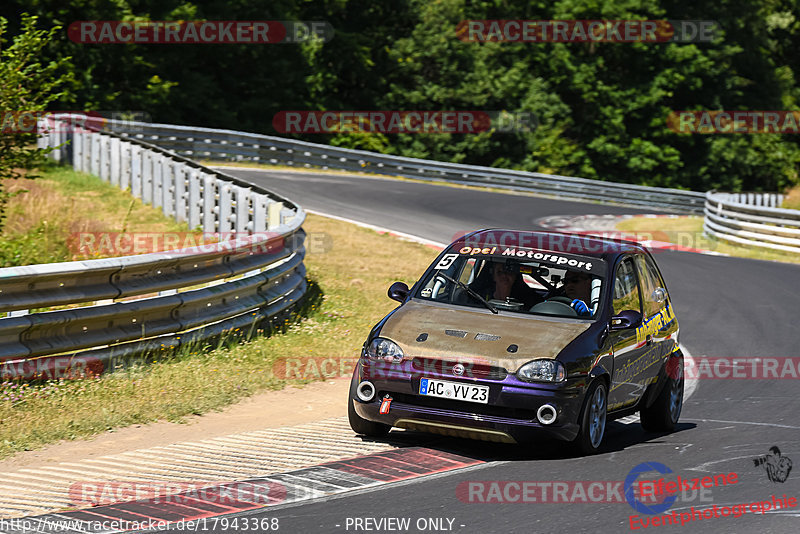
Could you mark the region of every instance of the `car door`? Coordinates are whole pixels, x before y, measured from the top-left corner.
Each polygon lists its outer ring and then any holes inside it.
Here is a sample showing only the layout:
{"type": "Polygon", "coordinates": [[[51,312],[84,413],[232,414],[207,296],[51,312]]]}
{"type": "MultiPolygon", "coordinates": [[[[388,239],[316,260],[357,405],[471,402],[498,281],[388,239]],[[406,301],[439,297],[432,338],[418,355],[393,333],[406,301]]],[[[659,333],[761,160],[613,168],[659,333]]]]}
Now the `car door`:
{"type": "Polygon", "coordinates": [[[677,343],[677,322],[672,311],[668,293],[660,273],[653,260],[647,255],[642,253],[635,256],[635,262],[639,276],[644,316],[642,325],[640,329],[640,340],[643,335],[645,340],[649,345],[650,349],[645,358],[646,366],[639,380],[643,388],[653,381],[667,356],[672,353],[677,343]]]}
{"type": "MultiPolygon", "coordinates": [[[[635,403],[641,395],[639,366],[642,358],[649,348],[640,338],[638,325],[634,325],[629,328],[610,331],[607,341],[610,345],[613,354],[614,366],[611,381],[608,406],[610,410],[622,408],[635,403]]],[[[616,268],[613,282],[612,307],[612,314],[616,315],[625,310],[631,310],[642,314],[641,293],[634,260],[631,256],[624,256],[616,268]]]]}

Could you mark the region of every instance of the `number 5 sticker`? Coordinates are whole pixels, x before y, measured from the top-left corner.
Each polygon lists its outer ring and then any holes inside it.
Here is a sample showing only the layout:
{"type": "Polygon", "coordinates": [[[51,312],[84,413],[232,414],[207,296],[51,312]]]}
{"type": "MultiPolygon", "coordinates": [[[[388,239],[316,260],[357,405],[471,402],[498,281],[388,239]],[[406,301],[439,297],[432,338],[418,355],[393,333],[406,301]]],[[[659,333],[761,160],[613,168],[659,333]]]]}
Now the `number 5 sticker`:
{"type": "Polygon", "coordinates": [[[459,255],[457,254],[446,254],[438,263],[434,268],[434,269],[438,270],[442,269],[446,269],[450,267],[459,255]]]}

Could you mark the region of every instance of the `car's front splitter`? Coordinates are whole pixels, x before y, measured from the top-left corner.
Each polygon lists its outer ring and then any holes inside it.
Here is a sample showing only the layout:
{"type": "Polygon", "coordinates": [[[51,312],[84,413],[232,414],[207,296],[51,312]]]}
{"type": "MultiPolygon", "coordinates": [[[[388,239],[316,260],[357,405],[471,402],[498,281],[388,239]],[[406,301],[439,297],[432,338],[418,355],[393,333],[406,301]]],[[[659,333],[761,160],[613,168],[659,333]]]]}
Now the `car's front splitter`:
{"type": "Polygon", "coordinates": [[[544,425],[535,420],[524,420],[423,406],[392,401],[389,413],[383,414],[379,413],[382,399],[366,403],[359,400],[351,399],[359,416],[365,419],[398,427],[486,441],[507,442],[524,442],[539,438],[554,438],[570,441],[576,437],[579,429],[575,422],[567,422],[557,425],[544,425]]]}
{"type": "Polygon", "coordinates": [[[585,389],[582,381],[563,386],[523,383],[510,376],[503,380],[491,380],[459,379],[452,377],[426,373],[426,378],[437,378],[469,384],[488,386],[490,390],[488,404],[474,403],[434,397],[419,394],[421,376],[414,374],[377,377],[373,374],[361,372],[358,381],[369,379],[375,390],[375,397],[367,403],[355,397],[351,400],[358,415],[365,419],[393,426],[482,440],[508,442],[521,442],[544,437],[571,440],[577,436],[579,429],[578,420],[585,389]],[[553,406],[557,413],[556,420],[550,424],[543,424],[537,417],[537,409],[546,404],[553,406]],[[391,397],[387,413],[379,413],[385,396],[391,397]]]}

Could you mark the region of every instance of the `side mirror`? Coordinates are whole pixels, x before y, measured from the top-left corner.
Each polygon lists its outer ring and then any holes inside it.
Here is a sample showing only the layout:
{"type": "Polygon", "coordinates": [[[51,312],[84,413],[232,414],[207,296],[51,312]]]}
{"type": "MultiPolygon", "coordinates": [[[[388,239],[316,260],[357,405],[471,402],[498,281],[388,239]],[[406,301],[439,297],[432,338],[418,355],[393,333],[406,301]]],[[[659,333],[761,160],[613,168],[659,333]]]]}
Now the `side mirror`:
{"type": "Polygon", "coordinates": [[[640,312],[632,310],[622,310],[619,314],[612,317],[609,328],[613,331],[622,330],[639,326],[642,321],[642,315],[640,312]]]}
{"type": "Polygon", "coordinates": [[[666,298],[666,290],[660,287],[659,287],[654,290],[654,291],[652,295],[653,300],[660,304],[665,302],[666,298]]]}
{"type": "Polygon", "coordinates": [[[389,287],[388,292],[388,297],[399,302],[403,302],[407,297],[410,291],[410,290],[406,284],[402,282],[395,282],[389,287]]]}

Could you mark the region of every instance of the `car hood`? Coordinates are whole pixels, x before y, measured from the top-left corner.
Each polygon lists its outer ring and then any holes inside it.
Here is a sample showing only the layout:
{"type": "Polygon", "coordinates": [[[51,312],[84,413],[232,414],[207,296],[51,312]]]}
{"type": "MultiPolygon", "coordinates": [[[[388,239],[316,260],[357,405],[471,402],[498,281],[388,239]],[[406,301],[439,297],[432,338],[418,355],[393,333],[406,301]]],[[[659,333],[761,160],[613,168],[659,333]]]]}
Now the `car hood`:
{"type": "Polygon", "coordinates": [[[536,316],[523,317],[499,314],[484,313],[478,309],[448,307],[428,304],[411,300],[395,311],[384,324],[379,335],[395,342],[401,347],[406,357],[433,359],[493,366],[505,368],[509,372],[516,372],[521,365],[537,358],[555,358],[565,346],[590,327],[591,323],[536,316]],[[507,350],[510,345],[517,345],[517,351],[512,353],[507,350]],[[425,341],[416,341],[423,338],[427,334],[425,341]]]}

